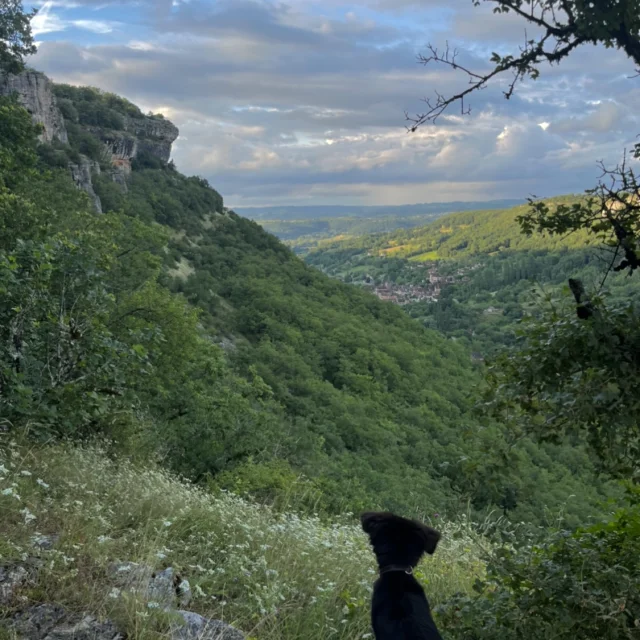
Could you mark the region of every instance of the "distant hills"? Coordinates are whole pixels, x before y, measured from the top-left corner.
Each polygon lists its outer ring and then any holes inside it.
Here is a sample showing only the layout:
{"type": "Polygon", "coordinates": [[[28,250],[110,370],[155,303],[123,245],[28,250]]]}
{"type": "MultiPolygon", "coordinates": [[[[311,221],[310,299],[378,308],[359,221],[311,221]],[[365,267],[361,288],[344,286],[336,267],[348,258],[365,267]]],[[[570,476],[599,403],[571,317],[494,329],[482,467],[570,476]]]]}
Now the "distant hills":
{"type": "MultiPolygon", "coordinates": [[[[400,258],[418,262],[442,259],[458,259],[475,255],[489,255],[497,252],[531,250],[555,250],[563,248],[583,248],[590,240],[585,232],[561,236],[550,236],[546,234],[523,235],[517,218],[529,211],[529,205],[521,204],[512,208],[464,211],[438,217],[424,225],[410,228],[398,228],[387,233],[377,233],[358,236],[352,235],[324,240],[319,247],[322,251],[360,250],[388,258],[400,258]]],[[[548,199],[547,203],[552,207],[562,204],[573,204],[580,196],[566,195],[548,199]]]]}
{"type": "Polygon", "coordinates": [[[346,205],[286,206],[246,207],[233,208],[235,212],[242,216],[256,221],[269,220],[306,220],[324,218],[336,218],[355,217],[368,218],[384,216],[398,216],[402,217],[429,214],[443,214],[455,212],[483,209],[496,209],[513,207],[523,203],[524,199],[502,199],[487,201],[422,203],[407,205],[392,205],[368,206],[346,205]]]}

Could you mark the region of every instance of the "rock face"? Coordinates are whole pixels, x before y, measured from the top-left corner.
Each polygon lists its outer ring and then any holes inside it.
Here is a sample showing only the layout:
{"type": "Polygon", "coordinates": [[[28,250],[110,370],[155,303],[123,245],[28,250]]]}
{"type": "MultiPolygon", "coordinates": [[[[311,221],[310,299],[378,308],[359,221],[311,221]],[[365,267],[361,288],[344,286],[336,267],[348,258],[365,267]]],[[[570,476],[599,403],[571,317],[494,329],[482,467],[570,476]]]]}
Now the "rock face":
{"type": "Polygon", "coordinates": [[[92,181],[92,173],[100,174],[101,171],[99,163],[90,159],[85,156],[81,156],[79,164],[70,163],[69,167],[73,180],[78,188],[86,192],[89,196],[97,213],[102,213],[102,205],[99,197],[95,192],[92,181]]]}
{"type": "Polygon", "coordinates": [[[34,122],[41,124],[44,129],[41,139],[47,142],[58,140],[64,143],[68,143],[68,138],[63,116],[58,108],[52,88],[52,83],[44,74],[31,70],[26,70],[17,75],[9,74],[0,74],[0,95],[7,96],[16,93],[20,102],[32,116],[34,122]]]}
{"type": "Polygon", "coordinates": [[[88,127],[90,131],[104,143],[107,151],[111,155],[113,166],[122,168],[123,173],[130,169],[132,160],[143,153],[157,158],[166,163],[170,158],[172,145],[179,135],[177,127],[167,120],[155,117],[149,117],[135,118],[127,116],[124,120],[124,129],[120,131],[108,130],[97,127],[88,127]]]}
{"type": "Polygon", "coordinates": [[[108,621],[101,622],[92,616],[71,614],[58,605],[44,604],[30,608],[14,617],[7,626],[12,636],[22,640],[124,640],[124,636],[118,632],[112,622],[108,621]]]}
{"type": "MultiPolygon", "coordinates": [[[[112,168],[108,173],[124,192],[128,190],[127,181],[132,169],[131,161],[143,154],[154,157],[165,163],[169,161],[173,142],[177,139],[179,132],[176,126],[161,117],[147,116],[138,117],[124,116],[124,129],[118,131],[94,126],[85,128],[105,145],[105,160],[111,159],[112,168]]],[[[68,136],[63,117],[57,105],[52,83],[44,74],[31,70],[26,70],[17,75],[0,73],[0,97],[16,93],[20,102],[32,116],[33,120],[43,126],[42,141],[47,142],[59,141],[68,145],[68,136]]],[[[69,168],[76,185],[88,194],[96,211],[102,213],[101,202],[93,187],[92,180],[92,173],[100,173],[100,164],[82,155],[80,163],[70,163],[69,168]]]]}

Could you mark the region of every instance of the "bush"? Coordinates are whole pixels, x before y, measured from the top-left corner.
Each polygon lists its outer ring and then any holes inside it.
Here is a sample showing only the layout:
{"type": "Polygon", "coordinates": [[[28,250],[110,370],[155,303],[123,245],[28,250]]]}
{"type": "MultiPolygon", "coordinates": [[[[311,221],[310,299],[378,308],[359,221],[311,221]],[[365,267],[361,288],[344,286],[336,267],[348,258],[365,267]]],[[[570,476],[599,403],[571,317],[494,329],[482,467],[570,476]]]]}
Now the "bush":
{"type": "Polygon", "coordinates": [[[502,549],[488,566],[488,578],[476,585],[477,596],[458,596],[442,607],[440,613],[451,637],[461,640],[551,640],[625,640],[639,637],[640,621],[640,506],[636,504],[618,512],[610,521],[574,533],[561,531],[547,538],[544,543],[520,549],[502,549]]]}

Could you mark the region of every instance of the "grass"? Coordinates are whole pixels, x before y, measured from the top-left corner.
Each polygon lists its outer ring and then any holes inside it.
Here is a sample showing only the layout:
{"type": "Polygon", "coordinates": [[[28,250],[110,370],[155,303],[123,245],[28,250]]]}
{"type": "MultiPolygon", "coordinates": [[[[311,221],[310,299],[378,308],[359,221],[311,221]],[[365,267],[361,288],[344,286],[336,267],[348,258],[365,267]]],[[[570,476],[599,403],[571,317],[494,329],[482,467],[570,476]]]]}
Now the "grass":
{"type": "Polygon", "coordinates": [[[409,261],[414,262],[420,262],[435,261],[440,259],[437,251],[434,250],[416,255],[409,258],[409,261]]]}
{"type": "MultiPolygon", "coordinates": [[[[369,626],[369,597],[376,570],[366,538],[349,514],[341,522],[327,523],[318,518],[278,512],[227,493],[212,495],[154,467],[140,468],[127,461],[114,461],[99,447],[82,448],[59,445],[35,448],[9,441],[8,435],[0,439],[0,484],[0,564],[40,555],[42,567],[35,583],[21,592],[14,606],[43,602],[58,603],[71,609],[113,619],[132,640],[166,639],[169,620],[148,603],[119,590],[110,577],[108,567],[114,561],[143,563],[160,570],[171,565],[190,581],[194,597],[189,608],[206,616],[227,621],[254,638],[269,640],[337,638],[347,640],[371,637],[369,626]],[[61,536],[52,550],[34,550],[33,540],[48,533],[61,536]]],[[[483,572],[482,539],[464,518],[458,523],[438,523],[444,539],[435,555],[422,563],[417,572],[434,606],[456,592],[467,592],[483,572]]],[[[0,609],[0,618],[12,611],[0,609]]]]}

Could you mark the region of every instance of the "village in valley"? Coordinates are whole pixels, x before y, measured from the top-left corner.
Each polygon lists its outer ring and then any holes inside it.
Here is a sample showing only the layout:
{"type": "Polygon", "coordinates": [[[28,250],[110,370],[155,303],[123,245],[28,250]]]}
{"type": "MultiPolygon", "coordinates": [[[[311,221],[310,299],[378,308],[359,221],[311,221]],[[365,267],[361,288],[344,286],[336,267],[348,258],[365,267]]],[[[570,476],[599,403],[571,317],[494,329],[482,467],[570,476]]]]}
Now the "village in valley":
{"type": "Polygon", "coordinates": [[[388,281],[377,283],[371,276],[367,275],[362,284],[367,287],[381,300],[392,302],[401,306],[412,303],[424,301],[438,303],[443,288],[450,285],[464,282],[468,280],[467,273],[480,268],[481,264],[477,264],[456,270],[454,274],[444,275],[439,273],[437,263],[430,262],[410,265],[412,270],[427,269],[424,279],[419,284],[399,284],[388,281]]]}

